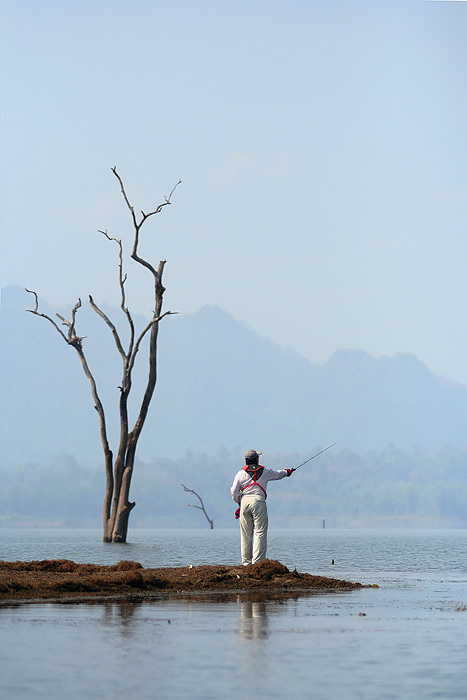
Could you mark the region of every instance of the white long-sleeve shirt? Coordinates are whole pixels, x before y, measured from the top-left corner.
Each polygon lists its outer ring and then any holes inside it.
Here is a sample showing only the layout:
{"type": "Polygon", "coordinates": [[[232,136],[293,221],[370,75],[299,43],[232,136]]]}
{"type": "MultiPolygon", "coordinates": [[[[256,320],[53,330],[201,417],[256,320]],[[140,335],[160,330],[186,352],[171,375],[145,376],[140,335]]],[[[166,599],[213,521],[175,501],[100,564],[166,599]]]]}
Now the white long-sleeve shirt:
{"type": "Polygon", "coordinates": [[[261,475],[257,480],[255,485],[249,486],[250,483],[253,484],[253,478],[248,474],[246,470],[242,469],[235,476],[231,489],[232,499],[239,504],[241,500],[244,488],[248,485],[248,488],[245,493],[249,495],[258,495],[264,498],[267,487],[267,483],[272,480],[279,480],[287,476],[287,472],[285,469],[276,471],[266,467],[264,467],[261,475]]]}

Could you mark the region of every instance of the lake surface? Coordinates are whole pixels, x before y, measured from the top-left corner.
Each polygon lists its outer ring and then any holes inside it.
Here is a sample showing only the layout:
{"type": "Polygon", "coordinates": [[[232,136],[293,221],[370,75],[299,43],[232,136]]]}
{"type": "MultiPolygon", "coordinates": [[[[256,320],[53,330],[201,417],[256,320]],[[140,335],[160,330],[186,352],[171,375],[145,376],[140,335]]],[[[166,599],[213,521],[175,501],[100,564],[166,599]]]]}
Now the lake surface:
{"type": "MultiPolygon", "coordinates": [[[[467,531],[331,530],[270,531],[268,556],[301,571],[380,585],[353,592],[302,597],[283,600],[232,598],[199,600],[159,599],[149,603],[95,604],[43,604],[0,608],[0,698],[20,700],[106,699],[127,693],[139,700],[217,699],[236,700],[243,697],[331,700],[424,700],[467,697],[467,531]]],[[[239,562],[239,530],[132,530],[127,545],[102,544],[99,530],[26,530],[0,529],[0,560],[66,558],[79,562],[110,564],[129,558],[149,567],[212,564],[235,564],[239,562]]]]}

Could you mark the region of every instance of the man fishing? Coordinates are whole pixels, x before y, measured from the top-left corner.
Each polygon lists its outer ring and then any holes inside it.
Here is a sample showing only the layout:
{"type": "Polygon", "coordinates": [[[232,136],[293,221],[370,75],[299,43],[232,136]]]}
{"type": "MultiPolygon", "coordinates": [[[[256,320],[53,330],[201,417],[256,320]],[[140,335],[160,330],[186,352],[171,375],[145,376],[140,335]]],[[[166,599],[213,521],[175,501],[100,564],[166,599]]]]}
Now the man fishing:
{"type": "Polygon", "coordinates": [[[292,473],[331,448],[338,443],[333,443],[312,456],[296,467],[275,471],[259,464],[259,455],[263,454],[254,450],[248,450],[245,454],[245,466],[236,475],[231,490],[233,500],[240,505],[235,514],[236,519],[240,518],[242,563],[246,566],[260,561],[266,558],[267,544],[268,515],[266,504],[267,492],[267,483],[272,480],[279,480],[285,477],[289,477],[292,473]]]}
{"type": "Polygon", "coordinates": [[[236,475],[231,490],[232,498],[239,506],[236,512],[236,518],[240,517],[242,565],[246,566],[260,561],[266,558],[267,544],[268,516],[266,502],[267,494],[266,490],[268,482],[272,480],[279,480],[289,476],[293,473],[294,469],[272,470],[259,464],[259,457],[262,453],[255,450],[248,450],[245,454],[245,466],[236,475]]]}

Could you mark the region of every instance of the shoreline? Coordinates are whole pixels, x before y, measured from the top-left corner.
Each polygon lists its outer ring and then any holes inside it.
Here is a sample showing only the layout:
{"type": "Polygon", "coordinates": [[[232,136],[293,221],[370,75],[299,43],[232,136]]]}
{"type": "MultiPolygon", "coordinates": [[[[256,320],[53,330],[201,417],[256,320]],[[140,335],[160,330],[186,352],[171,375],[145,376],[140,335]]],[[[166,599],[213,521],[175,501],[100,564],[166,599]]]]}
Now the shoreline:
{"type": "Polygon", "coordinates": [[[346,592],[367,587],[359,583],[292,571],[279,562],[267,559],[247,567],[222,565],[152,568],[144,568],[137,562],[124,560],[115,565],[77,564],[69,559],[21,562],[0,561],[0,606],[9,605],[43,603],[120,602],[124,601],[141,602],[170,597],[179,598],[201,598],[249,596],[287,597],[303,595],[346,592]]]}

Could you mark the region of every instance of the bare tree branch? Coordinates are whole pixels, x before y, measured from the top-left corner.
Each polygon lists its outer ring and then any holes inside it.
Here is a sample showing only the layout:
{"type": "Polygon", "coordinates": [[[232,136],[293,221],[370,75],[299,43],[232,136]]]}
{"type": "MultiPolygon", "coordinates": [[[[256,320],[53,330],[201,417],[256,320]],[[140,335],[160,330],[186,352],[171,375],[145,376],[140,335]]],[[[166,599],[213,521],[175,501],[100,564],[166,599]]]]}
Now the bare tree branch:
{"type": "Polygon", "coordinates": [[[99,233],[102,233],[109,241],[113,241],[117,243],[119,247],[119,281],[121,289],[122,300],[121,301],[121,308],[126,309],[125,304],[125,296],[124,285],[127,279],[126,273],[123,277],[123,248],[121,239],[117,239],[116,237],[112,237],[108,235],[107,231],[99,230],[99,233]]]}
{"type": "Polygon", "coordinates": [[[131,256],[133,259],[149,269],[157,280],[162,280],[160,275],[150,263],[138,255],[139,233],[141,227],[147,218],[159,213],[165,206],[170,205],[172,196],[175,190],[181,182],[181,180],[173,187],[168,197],[164,197],[165,201],[156,207],[156,209],[146,214],[141,210],[142,217],[141,221],[138,223],[135,213],[134,208],[131,204],[126,193],[123,182],[117,171],[116,165],[112,170],[112,171],[119,181],[122,193],[125,201],[131,213],[135,230],[135,236],[133,250],[131,256]]]}
{"type": "Polygon", "coordinates": [[[92,308],[105,322],[108,326],[112,332],[118,350],[123,359],[126,359],[126,354],[121,342],[118,332],[115,326],[111,320],[107,316],[95,303],[92,296],[89,295],[90,304],[92,308]]]}
{"type": "Polygon", "coordinates": [[[38,300],[38,296],[36,292],[32,290],[27,290],[29,289],[25,288],[25,291],[34,295],[35,299],[35,309],[33,310],[27,310],[30,311],[32,313],[37,313],[38,311],[39,302],[38,300]]]}
{"type": "Polygon", "coordinates": [[[120,177],[117,172],[116,167],[115,165],[111,170],[117,178],[120,184],[121,190],[125,201],[131,213],[135,227],[137,227],[137,222],[133,206],[130,203],[126,194],[122,179],[120,177]]]}
{"type": "Polygon", "coordinates": [[[133,369],[137,353],[138,353],[140,345],[144,337],[147,333],[152,327],[166,316],[171,315],[175,315],[179,312],[168,311],[157,317],[150,320],[145,328],[141,333],[136,342],[133,350],[129,359],[129,366],[130,370],[133,369]]]}
{"type": "Polygon", "coordinates": [[[186,493],[187,492],[194,494],[200,501],[201,505],[187,504],[187,507],[193,507],[202,510],[206,518],[210,524],[211,529],[214,529],[213,520],[209,518],[205,508],[204,503],[202,499],[197,492],[189,488],[181,482],[180,483],[186,493]]]}
{"type": "Polygon", "coordinates": [[[171,198],[174,192],[179,185],[183,181],[179,180],[172,189],[168,197],[164,197],[165,201],[157,206],[156,210],[152,211],[147,214],[140,210],[143,217],[142,223],[146,219],[153,215],[160,213],[163,207],[171,204],[171,198]]]}
{"type": "Polygon", "coordinates": [[[126,298],[124,286],[128,276],[123,274],[123,248],[121,239],[109,236],[107,231],[98,230],[109,240],[116,242],[119,247],[119,284],[121,292],[121,303],[120,305],[122,310],[126,316],[130,327],[130,338],[128,356],[131,352],[133,347],[135,332],[133,320],[129,310],[126,304],[126,298]]]}
{"type": "Polygon", "coordinates": [[[58,313],[56,314],[58,318],[62,321],[62,324],[68,327],[68,343],[72,345],[79,345],[81,348],[81,345],[83,338],[78,336],[75,329],[76,314],[77,310],[82,306],[80,297],[72,310],[71,322],[69,321],[62,316],[58,313]]]}
{"type": "Polygon", "coordinates": [[[165,201],[157,206],[156,209],[147,213],[141,210],[142,218],[139,224],[136,219],[134,208],[131,204],[128,197],[122,180],[115,165],[111,170],[117,178],[120,184],[120,187],[125,201],[132,215],[135,227],[140,228],[146,219],[158,213],[166,206],[171,204],[171,198],[175,190],[182,181],[180,179],[172,189],[168,197],[164,197],[165,201]]]}
{"type": "Polygon", "coordinates": [[[70,321],[57,313],[57,317],[61,319],[63,324],[68,327],[68,336],[64,334],[56,322],[46,314],[43,314],[38,311],[38,295],[33,291],[25,289],[28,292],[34,294],[36,302],[35,309],[27,311],[44,318],[51,322],[56,329],[67,344],[73,346],[78,353],[85,373],[90,383],[95,408],[99,415],[102,441],[104,446],[104,451],[111,454],[107,436],[105,416],[103,406],[99,397],[96,383],[94,377],[89,368],[82,346],[82,342],[83,338],[76,335],[75,324],[77,311],[81,306],[81,299],[76,303],[72,310],[72,317],[70,321]]]}
{"type": "MultiPolygon", "coordinates": [[[[72,344],[69,335],[71,334],[66,335],[55,321],[49,316],[38,311],[39,302],[38,301],[38,296],[36,292],[25,288],[25,291],[34,295],[35,297],[35,309],[28,309],[27,311],[34,314],[47,320],[54,326],[57,331],[67,344],[72,344]]],[[[64,323],[64,325],[70,326],[70,322],[66,322],[58,313],[57,315],[64,323]]],[[[83,339],[79,339],[76,335],[77,340],[81,341],[83,339]]]]}

